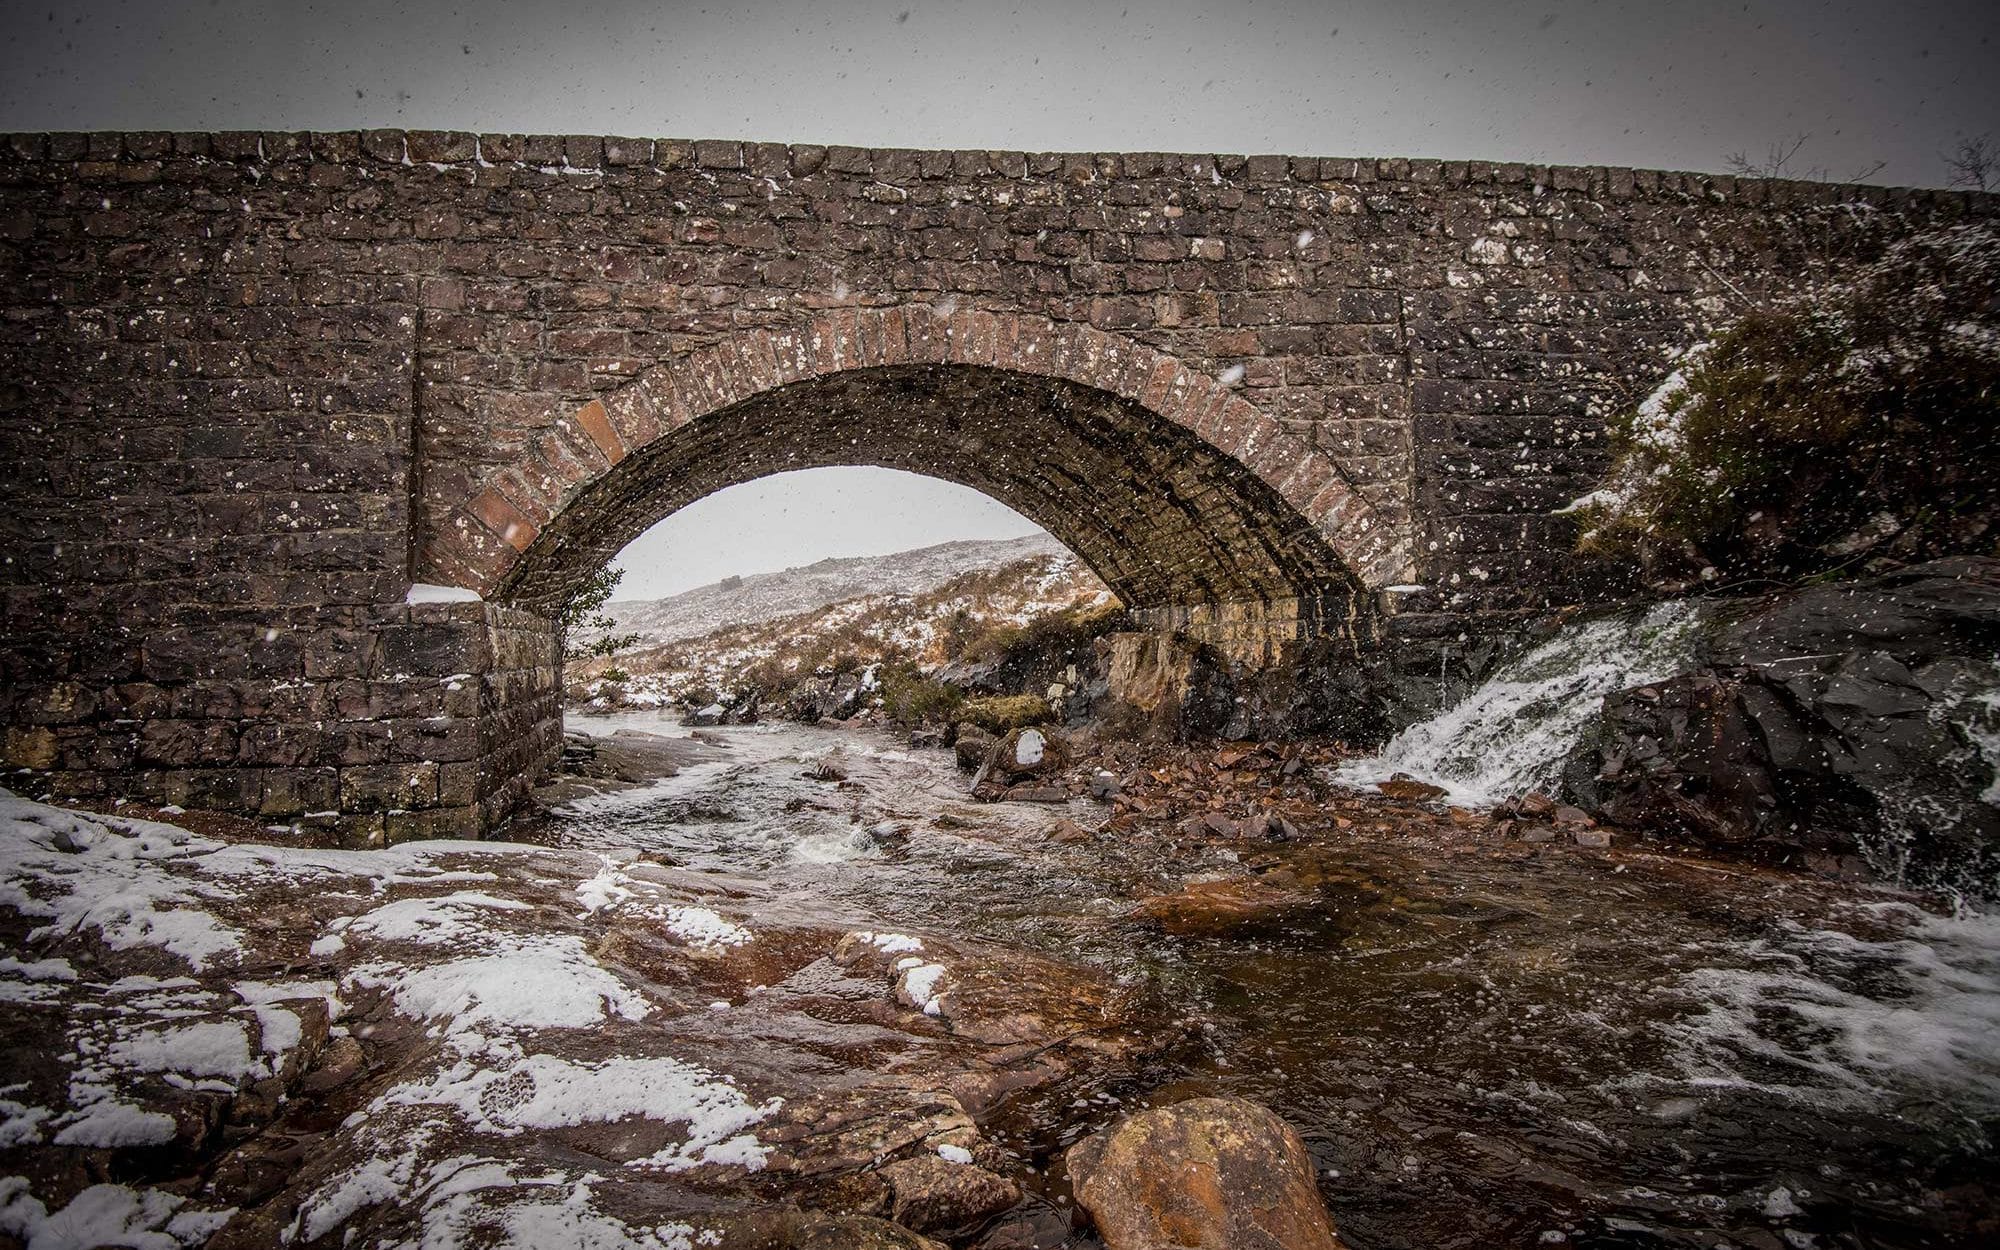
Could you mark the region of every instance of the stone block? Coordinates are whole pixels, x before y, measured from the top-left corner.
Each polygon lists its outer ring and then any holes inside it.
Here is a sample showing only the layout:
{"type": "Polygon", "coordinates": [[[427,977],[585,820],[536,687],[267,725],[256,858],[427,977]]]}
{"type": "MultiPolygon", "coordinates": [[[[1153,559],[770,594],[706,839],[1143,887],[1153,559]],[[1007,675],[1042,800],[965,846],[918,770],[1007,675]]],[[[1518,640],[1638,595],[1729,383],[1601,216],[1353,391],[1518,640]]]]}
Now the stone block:
{"type": "Polygon", "coordinates": [[[436,807],[438,799],[438,765],[427,762],[342,767],[339,771],[339,798],[342,811],[393,811],[436,807]]]}

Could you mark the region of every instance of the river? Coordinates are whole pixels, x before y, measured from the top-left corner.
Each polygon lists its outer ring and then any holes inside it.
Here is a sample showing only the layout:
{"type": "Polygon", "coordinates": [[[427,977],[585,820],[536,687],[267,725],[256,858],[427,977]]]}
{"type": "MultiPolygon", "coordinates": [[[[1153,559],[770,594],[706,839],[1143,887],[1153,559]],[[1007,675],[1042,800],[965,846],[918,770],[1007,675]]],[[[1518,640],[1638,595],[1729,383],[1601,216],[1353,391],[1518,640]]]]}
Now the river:
{"type": "MultiPolygon", "coordinates": [[[[1149,828],[1140,836],[1050,840],[1057,817],[1101,826],[1102,805],[975,804],[948,752],[912,750],[880,731],[765,725],[705,731],[726,745],[720,756],[659,783],[564,803],[518,836],[571,849],[637,852],[722,881],[756,880],[760,908],[832,927],[901,931],[994,942],[1100,970],[1147,995],[1168,1042],[1151,1055],[1003,1104],[980,1128],[1009,1152],[1040,1224],[1013,1219],[1010,1246],[1033,1224],[1048,1247],[1096,1245],[1072,1214],[1059,1160],[1065,1146],[1135,1108],[1204,1093],[1234,1094],[1272,1106],[1304,1134],[1340,1232],[1358,1250],[1499,1245],[1821,1247],[1972,1245],[2000,1235],[2000,918],[1974,909],[1951,914],[1904,893],[1842,885],[1755,867],[1642,853],[1413,836],[1360,796],[1329,802],[1329,824],[1290,841],[1238,845],[1149,828]],[[1309,890],[1315,905],[1215,935],[1172,936],[1132,917],[1134,900],[1245,873],[1309,890]]],[[[588,731],[688,732],[655,715],[581,719],[588,731]]]]}

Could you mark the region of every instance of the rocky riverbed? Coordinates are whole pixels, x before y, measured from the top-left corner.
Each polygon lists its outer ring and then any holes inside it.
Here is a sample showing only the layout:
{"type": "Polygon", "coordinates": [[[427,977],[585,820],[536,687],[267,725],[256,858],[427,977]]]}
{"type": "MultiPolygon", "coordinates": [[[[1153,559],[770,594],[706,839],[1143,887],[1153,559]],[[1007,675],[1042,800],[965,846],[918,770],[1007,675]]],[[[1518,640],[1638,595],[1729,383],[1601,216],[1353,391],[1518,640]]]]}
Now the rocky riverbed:
{"type": "MultiPolygon", "coordinates": [[[[1948,914],[1915,895],[1658,852],[1547,810],[1493,814],[1341,788],[1321,752],[1253,746],[1077,752],[1038,784],[1048,801],[979,802],[951,757],[870,731],[755,725],[632,752],[667,764],[652,780],[621,781],[614,760],[503,844],[422,843],[362,853],[185,832],[174,813],[90,815],[5,799],[0,1115],[0,1244],[254,1245],[1095,1247],[1191,1191],[1148,1194],[1144,1176],[1070,1172],[1147,1154],[1146,1140],[1234,1141],[1255,1118],[1153,1124],[1137,1113],[1227,1098],[1269,1107],[1298,1136],[1305,1172],[1262,1171],[1249,1183],[1292,1195],[1305,1174],[1350,1247],[1969,1245],[1998,1234],[1994,1129],[2000,1122],[2000,925],[1983,912],[1948,914]]],[[[630,717],[590,726],[680,735],[661,721],[630,717]]]]}

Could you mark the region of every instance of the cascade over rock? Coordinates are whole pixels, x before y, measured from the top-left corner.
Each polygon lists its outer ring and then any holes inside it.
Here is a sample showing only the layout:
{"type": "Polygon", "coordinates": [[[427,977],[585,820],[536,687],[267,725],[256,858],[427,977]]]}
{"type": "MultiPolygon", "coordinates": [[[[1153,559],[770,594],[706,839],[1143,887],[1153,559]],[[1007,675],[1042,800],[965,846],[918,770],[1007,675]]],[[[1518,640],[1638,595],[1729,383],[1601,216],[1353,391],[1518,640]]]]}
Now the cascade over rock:
{"type": "Polygon", "coordinates": [[[1904,881],[1947,883],[1992,892],[2000,866],[2000,787],[1993,778],[2000,755],[2000,560],[1967,557],[1938,561],[1855,582],[1815,587],[1784,598],[1715,631],[1701,664],[1667,680],[1642,684],[1605,698],[1602,718],[1565,765],[1565,788],[1574,799],[1612,820],[1767,859],[1872,871],[1904,881]]]}

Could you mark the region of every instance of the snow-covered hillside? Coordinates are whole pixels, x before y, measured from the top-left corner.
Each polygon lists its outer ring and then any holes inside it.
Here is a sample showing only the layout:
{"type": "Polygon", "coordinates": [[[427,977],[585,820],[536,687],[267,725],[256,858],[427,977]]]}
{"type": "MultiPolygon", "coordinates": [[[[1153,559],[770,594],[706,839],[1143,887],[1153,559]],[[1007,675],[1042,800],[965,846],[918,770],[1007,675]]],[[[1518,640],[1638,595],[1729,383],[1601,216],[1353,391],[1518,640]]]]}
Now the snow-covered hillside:
{"type": "MultiPolygon", "coordinates": [[[[853,584],[875,586],[888,579],[892,589],[869,589],[785,614],[711,626],[695,636],[642,642],[610,658],[578,661],[566,672],[569,699],[580,707],[661,706],[754,689],[775,697],[819,670],[852,671],[864,666],[903,661],[928,669],[956,660],[986,657],[1036,619],[1067,612],[1094,612],[1116,603],[1109,589],[1073,555],[1048,540],[1026,539],[1005,542],[953,543],[870,561],[832,561],[744,582],[745,591],[763,581],[755,605],[760,611],[791,596],[810,598],[809,589],[838,585],[835,575],[813,576],[806,587],[784,584],[795,573],[813,574],[832,565],[846,565],[853,584]]],[[[657,607],[700,596],[720,615],[728,593],[712,587],[644,607],[657,607]]],[[[643,617],[626,616],[621,627],[641,631],[643,617]]]]}
{"type": "MultiPolygon", "coordinates": [[[[645,645],[699,637],[725,625],[756,624],[884,592],[920,596],[966,574],[1037,556],[1068,557],[1068,551],[1045,533],[1016,539],[956,541],[884,556],[826,559],[807,566],[731,579],[658,600],[617,600],[606,605],[605,614],[617,623],[616,633],[639,633],[645,645]]],[[[578,636],[586,641],[594,635],[580,631],[578,636]]]]}

